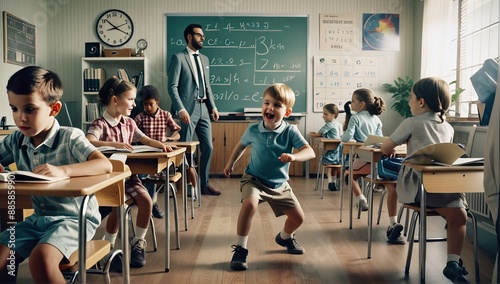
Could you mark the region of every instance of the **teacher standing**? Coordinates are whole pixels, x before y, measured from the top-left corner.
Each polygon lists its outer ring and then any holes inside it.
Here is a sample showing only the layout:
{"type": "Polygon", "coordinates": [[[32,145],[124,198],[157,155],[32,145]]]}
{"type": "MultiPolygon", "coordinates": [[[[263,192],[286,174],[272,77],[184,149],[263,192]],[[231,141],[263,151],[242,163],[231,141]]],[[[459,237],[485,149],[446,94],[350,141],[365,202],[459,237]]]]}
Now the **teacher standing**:
{"type": "Polygon", "coordinates": [[[185,50],[172,56],[168,70],[168,83],[169,95],[172,101],[173,110],[178,113],[181,121],[180,141],[191,141],[195,132],[200,143],[200,150],[201,152],[199,169],[200,179],[201,193],[208,195],[220,195],[220,192],[209,185],[209,178],[210,164],[213,151],[211,123],[210,116],[217,122],[219,115],[214,100],[210,84],[209,62],[208,57],[198,52],[202,49],[205,37],[202,26],[198,24],[189,24],[184,31],[184,35],[187,45],[185,50]]]}

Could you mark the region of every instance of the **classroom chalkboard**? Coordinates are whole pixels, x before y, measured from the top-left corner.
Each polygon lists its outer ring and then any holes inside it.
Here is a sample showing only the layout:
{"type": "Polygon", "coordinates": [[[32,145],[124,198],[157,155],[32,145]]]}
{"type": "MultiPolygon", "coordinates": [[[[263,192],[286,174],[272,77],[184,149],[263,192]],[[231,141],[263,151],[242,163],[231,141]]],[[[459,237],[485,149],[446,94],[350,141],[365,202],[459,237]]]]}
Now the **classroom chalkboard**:
{"type": "Polygon", "coordinates": [[[4,36],[4,62],[22,65],[36,65],[36,45],[35,26],[5,11],[3,12],[4,36]]]}
{"type": "Polygon", "coordinates": [[[202,25],[206,38],[201,52],[210,58],[210,81],[216,104],[219,112],[243,112],[244,108],[260,108],[262,104],[262,92],[272,83],[284,83],[291,87],[296,94],[296,101],[292,113],[305,113],[307,109],[307,73],[308,17],[301,15],[282,16],[244,15],[208,15],[166,14],[167,68],[173,54],[180,52],[186,48],[186,44],[183,34],[185,27],[192,23],[197,23],[202,25]]]}

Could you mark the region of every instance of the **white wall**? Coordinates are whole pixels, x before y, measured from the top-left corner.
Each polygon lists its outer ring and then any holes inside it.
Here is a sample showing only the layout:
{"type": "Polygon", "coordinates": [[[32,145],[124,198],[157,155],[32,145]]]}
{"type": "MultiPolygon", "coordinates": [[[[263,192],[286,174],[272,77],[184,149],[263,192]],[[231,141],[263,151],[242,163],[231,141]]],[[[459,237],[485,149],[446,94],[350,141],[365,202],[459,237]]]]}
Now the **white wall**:
{"type": "MultiPolygon", "coordinates": [[[[1,12],[6,11],[23,20],[36,26],[36,32],[37,64],[43,66],[47,66],[47,52],[48,48],[47,41],[48,22],[53,21],[51,15],[46,9],[45,1],[38,0],[36,1],[10,1],[2,0],[0,3],[0,8],[1,12]]],[[[3,21],[3,16],[2,14],[1,27],[0,47],[2,47],[2,51],[0,63],[0,117],[5,116],[7,117],[7,124],[11,125],[15,124],[12,119],[11,110],[8,103],[6,92],[6,87],[8,79],[15,72],[22,68],[22,66],[18,65],[4,63],[4,56],[3,21]]]]}
{"type": "MultiPolygon", "coordinates": [[[[421,20],[418,12],[422,3],[418,0],[255,0],[250,1],[236,0],[219,0],[211,1],[193,0],[175,1],[153,0],[144,1],[56,0],[26,0],[22,1],[2,1],[0,7],[19,17],[36,24],[38,16],[43,13],[49,24],[37,24],[37,64],[57,72],[60,76],[65,87],[63,101],[77,101],[79,111],[81,100],[81,59],[84,55],[84,43],[98,41],[95,31],[95,21],[105,10],[113,8],[123,10],[133,18],[135,31],[132,40],[123,47],[135,48],[138,39],[144,38],[150,43],[145,53],[150,61],[151,83],[159,88],[166,98],[162,102],[162,108],[169,109],[167,90],[165,30],[165,13],[211,13],[228,14],[232,13],[265,14],[309,14],[309,46],[308,93],[312,95],[312,58],[316,55],[331,55],[335,53],[319,50],[319,13],[354,13],[361,17],[362,13],[400,13],[400,51],[351,51],[348,55],[375,56],[379,58],[379,84],[391,82],[399,76],[413,75],[420,62],[419,34],[421,29],[419,25],[421,20]]],[[[385,99],[388,105],[386,113],[381,116],[384,126],[384,132],[387,136],[398,126],[402,118],[390,109],[390,95],[385,93],[380,89],[374,89],[376,93],[385,99]]],[[[312,99],[309,97],[306,131],[317,131],[323,124],[320,113],[312,113],[312,99]]],[[[5,87],[7,78],[19,67],[10,64],[0,63],[0,85],[5,87]]],[[[0,112],[3,116],[6,111],[10,117],[10,110],[1,103],[0,112]]],[[[80,125],[80,113],[74,115],[73,124],[80,125]]],[[[343,115],[338,119],[343,122],[343,115]]]]}

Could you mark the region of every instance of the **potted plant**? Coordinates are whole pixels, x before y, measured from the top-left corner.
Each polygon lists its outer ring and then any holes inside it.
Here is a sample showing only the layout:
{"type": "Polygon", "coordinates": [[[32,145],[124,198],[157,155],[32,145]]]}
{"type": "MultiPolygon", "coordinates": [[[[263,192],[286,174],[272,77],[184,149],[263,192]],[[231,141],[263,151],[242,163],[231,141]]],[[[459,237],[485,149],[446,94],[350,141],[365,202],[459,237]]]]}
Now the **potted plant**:
{"type": "Polygon", "coordinates": [[[412,116],[410,108],[408,104],[410,97],[411,89],[413,85],[413,79],[407,76],[404,78],[398,77],[393,84],[386,83],[382,85],[383,89],[388,92],[393,94],[391,98],[392,98],[393,102],[390,108],[399,113],[402,117],[407,118],[412,116]]]}

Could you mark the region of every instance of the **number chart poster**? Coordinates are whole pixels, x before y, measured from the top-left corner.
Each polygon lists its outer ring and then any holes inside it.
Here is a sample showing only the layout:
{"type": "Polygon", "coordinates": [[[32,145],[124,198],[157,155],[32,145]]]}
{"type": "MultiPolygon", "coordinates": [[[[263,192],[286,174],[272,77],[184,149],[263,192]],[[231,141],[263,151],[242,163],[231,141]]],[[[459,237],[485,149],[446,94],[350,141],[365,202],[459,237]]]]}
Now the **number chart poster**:
{"type": "Polygon", "coordinates": [[[360,88],[374,88],[378,87],[378,63],[376,57],[346,56],[340,55],[338,56],[314,56],[313,73],[314,71],[314,83],[313,112],[322,112],[323,106],[329,103],[334,103],[342,110],[344,103],[351,100],[353,91],[360,88]]]}

